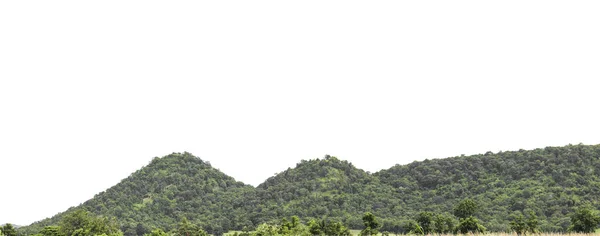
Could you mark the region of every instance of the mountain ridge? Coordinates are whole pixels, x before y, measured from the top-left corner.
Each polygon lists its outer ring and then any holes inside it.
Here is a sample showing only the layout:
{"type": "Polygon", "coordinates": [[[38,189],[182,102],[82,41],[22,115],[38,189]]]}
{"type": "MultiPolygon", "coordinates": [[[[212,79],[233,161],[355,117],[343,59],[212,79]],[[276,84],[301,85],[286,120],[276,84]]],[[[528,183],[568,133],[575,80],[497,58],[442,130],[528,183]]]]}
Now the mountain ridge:
{"type": "MultiPolygon", "coordinates": [[[[175,153],[159,158],[154,158],[150,163],[112,187],[80,205],[67,209],[83,208],[98,214],[114,216],[119,220],[126,235],[141,235],[156,226],[168,230],[182,217],[187,217],[212,233],[219,234],[227,230],[253,226],[296,214],[304,219],[326,217],[343,222],[353,228],[361,227],[360,214],[370,210],[383,219],[384,229],[394,232],[402,230],[402,226],[420,211],[449,212],[454,204],[464,198],[472,198],[479,202],[483,209],[478,215],[490,230],[506,231],[510,217],[516,213],[532,209],[540,217],[542,229],[548,231],[565,231],[571,207],[585,203],[598,203],[599,199],[593,194],[600,195],[600,145],[579,145],[563,146],[452,157],[412,162],[405,165],[398,165],[372,173],[356,168],[352,163],[326,155],[323,159],[303,160],[294,167],[276,174],[255,187],[236,180],[189,153],[175,153]]],[[[22,228],[23,232],[31,233],[43,226],[56,223],[64,212],[22,228]]]]}

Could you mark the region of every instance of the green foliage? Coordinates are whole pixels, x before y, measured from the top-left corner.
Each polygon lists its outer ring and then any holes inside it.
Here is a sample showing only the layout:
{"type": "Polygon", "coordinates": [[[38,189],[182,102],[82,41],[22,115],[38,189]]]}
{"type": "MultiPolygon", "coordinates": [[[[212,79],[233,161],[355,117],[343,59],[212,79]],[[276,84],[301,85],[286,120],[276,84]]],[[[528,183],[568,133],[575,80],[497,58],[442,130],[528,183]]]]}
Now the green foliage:
{"type": "Polygon", "coordinates": [[[112,236],[122,236],[123,234],[119,228],[116,219],[106,217],[96,216],[89,212],[84,210],[76,210],[65,215],[59,223],[59,227],[50,229],[45,227],[41,234],[48,233],[55,233],[54,229],[59,229],[58,235],[73,236],[103,235],[112,236]]]}
{"type": "Polygon", "coordinates": [[[169,236],[169,234],[168,234],[161,229],[155,229],[153,230],[149,233],[148,234],[144,234],[144,236],[169,236]]]}
{"type": "Polygon", "coordinates": [[[413,221],[409,221],[404,227],[406,233],[410,234],[423,235],[424,235],[424,232],[422,228],[417,222],[413,221]]]}
{"type": "MultiPolygon", "coordinates": [[[[40,232],[45,226],[58,224],[65,215],[79,209],[90,211],[97,215],[117,218],[122,232],[128,236],[150,233],[150,229],[159,228],[172,233],[182,216],[192,220],[209,233],[217,235],[229,230],[253,229],[265,222],[275,225],[283,218],[296,215],[305,220],[313,218],[343,222],[347,228],[363,229],[362,212],[369,211],[376,215],[382,224],[380,230],[406,234],[406,223],[421,212],[457,214],[460,218],[471,216],[484,222],[489,231],[502,232],[509,231],[514,212],[535,212],[538,231],[551,232],[566,232],[572,223],[569,217],[574,211],[573,206],[592,203],[597,210],[600,192],[600,145],[569,145],[567,146],[482,154],[421,161],[405,165],[399,165],[371,174],[355,167],[350,163],[330,156],[320,159],[300,161],[295,168],[290,168],[270,178],[255,188],[237,181],[214,168],[208,163],[188,153],[175,153],[155,160],[118,184],[79,206],[30,226],[17,229],[21,234],[28,235],[40,232]],[[474,211],[468,207],[458,209],[459,201],[467,199],[478,205],[474,211]]],[[[456,219],[440,219],[434,214],[432,232],[443,232],[457,225],[456,219]]]]}
{"type": "Polygon", "coordinates": [[[184,217],[178,225],[176,232],[175,230],[175,235],[178,236],[208,236],[208,233],[206,232],[201,228],[196,225],[191,223],[188,219],[184,217]]]}
{"type": "Polygon", "coordinates": [[[471,216],[468,217],[464,218],[463,218],[459,220],[459,223],[456,229],[457,232],[462,234],[473,233],[484,233],[486,232],[486,228],[482,225],[481,225],[477,219],[471,216]]]}
{"type": "Polygon", "coordinates": [[[440,234],[449,234],[453,232],[455,228],[455,221],[453,217],[447,214],[436,214],[434,217],[433,228],[433,232],[440,234]]]}
{"type": "Polygon", "coordinates": [[[63,234],[61,232],[61,228],[58,226],[47,226],[45,227],[40,232],[40,234],[44,236],[63,236],[63,234]]]}
{"type": "Polygon", "coordinates": [[[511,225],[511,230],[518,234],[516,235],[521,235],[527,231],[527,225],[522,214],[518,214],[512,222],[511,220],[510,227],[511,225]]]}
{"type": "Polygon", "coordinates": [[[431,234],[434,230],[434,214],[431,212],[420,212],[416,219],[416,221],[420,227],[421,227],[424,234],[431,234]]]}
{"type": "Polygon", "coordinates": [[[600,217],[597,211],[592,209],[588,206],[584,206],[578,208],[575,213],[571,217],[571,225],[568,230],[572,232],[585,233],[593,233],[598,228],[598,224],[600,224],[600,217]]]}
{"type": "Polygon", "coordinates": [[[260,224],[257,228],[254,235],[259,236],[276,236],[278,231],[277,226],[266,224],[268,223],[262,223],[264,224],[260,224]]]}
{"type": "Polygon", "coordinates": [[[361,235],[377,235],[381,226],[377,219],[376,218],[372,213],[368,212],[366,212],[363,216],[362,218],[364,225],[365,228],[361,231],[361,235]]]}
{"type": "Polygon", "coordinates": [[[17,232],[12,224],[6,223],[2,228],[1,226],[1,231],[3,235],[8,236],[17,236],[17,232]]]}
{"type": "Polygon", "coordinates": [[[324,235],[325,222],[324,220],[320,221],[314,220],[316,219],[311,219],[308,223],[308,225],[309,231],[311,235],[324,235]]]}
{"type": "Polygon", "coordinates": [[[529,211],[527,221],[526,219],[527,231],[533,234],[539,233],[539,222],[537,218],[537,217],[533,211],[529,211]]]}
{"type": "Polygon", "coordinates": [[[317,220],[312,218],[308,223],[308,231],[309,235],[321,235],[348,236],[351,234],[349,229],[341,222],[335,221],[329,221],[325,219],[317,220]]]}
{"type": "Polygon", "coordinates": [[[477,209],[477,205],[473,200],[469,199],[465,199],[459,203],[454,210],[454,215],[460,219],[467,218],[473,216],[477,209]]]}

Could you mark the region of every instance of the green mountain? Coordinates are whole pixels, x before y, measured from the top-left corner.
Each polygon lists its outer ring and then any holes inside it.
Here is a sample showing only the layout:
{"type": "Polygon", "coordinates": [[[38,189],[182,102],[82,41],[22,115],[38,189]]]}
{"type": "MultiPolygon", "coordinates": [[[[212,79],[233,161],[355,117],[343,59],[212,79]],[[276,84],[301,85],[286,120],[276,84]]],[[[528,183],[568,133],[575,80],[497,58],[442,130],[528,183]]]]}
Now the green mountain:
{"type": "Polygon", "coordinates": [[[359,228],[363,226],[362,214],[367,211],[386,211],[397,207],[400,203],[400,199],[392,197],[395,191],[390,185],[382,184],[375,176],[355,167],[350,163],[327,155],[324,159],[304,160],[295,167],[268,179],[257,187],[256,193],[260,203],[258,209],[265,214],[260,215],[260,221],[266,221],[294,215],[304,218],[319,218],[326,216],[332,219],[343,222],[353,228],[359,228]]]}
{"type": "MultiPolygon", "coordinates": [[[[116,217],[121,224],[122,231],[127,235],[141,235],[148,232],[155,227],[159,227],[168,231],[173,227],[184,217],[210,231],[217,234],[231,228],[240,228],[246,225],[250,225],[245,216],[251,209],[245,208],[246,198],[254,193],[254,188],[237,181],[214,168],[208,163],[188,153],[175,153],[161,158],[154,158],[149,165],[137,171],[116,185],[90,199],[79,206],[67,210],[67,213],[79,208],[83,208],[96,214],[116,217]]],[[[61,213],[51,218],[43,220],[23,229],[23,233],[34,233],[39,231],[43,226],[56,224],[65,213],[61,213]]]]}
{"type": "MultiPolygon", "coordinates": [[[[483,154],[422,161],[394,167],[371,174],[355,167],[351,163],[329,156],[322,159],[303,160],[294,168],[290,168],[268,179],[256,188],[236,181],[190,153],[176,153],[157,159],[111,188],[80,205],[66,211],[83,208],[96,214],[116,217],[125,235],[141,235],[156,227],[169,231],[184,217],[201,226],[210,233],[217,234],[233,229],[240,230],[246,226],[253,228],[264,222],[273,222],[295,214],[305,221],[311,218],[325,218],[343,222],[351,228],[362,228],[361,215],[367,211],[373,212],[383,223],[383,230],[402,233],[404,225],[422,211],[451,214],[455,205],[464,198],[471,198],[480,206],[475,215],[490,231],[508,231],[510,221],[517,213],[533,211],[537,216],[543,231],[564,232],[569,224],[569,216],[576,206],[588,204],[598,207],[600,192],[600,145],[567,145],[569,146],[483,154]]],[[[24,234],[37,233],[43,226],[56,224],[65,213],[62,213],[18,230],[24,234]]]]}
{"type": "Polygon", "coordinates": [[[573,212],[574,207],[583,204],[598,206],[600,195],[600,145],[570,145],[563,147],[550,147],[528,151],[524,150],[457,157],[416,162],[406,165],[398,165],[375,174],[383,183],[393,186],[397,191],[396,197],[404,199],[409,209],[439,212],[451,212],[454,205],[460,200],[466,198],[473,198],[480,206],[476,216],[483,221],[486,227],[493,231],[508,231],[511,215],[521,212],[533,211],[539,218],[542,231],[553,232],[565,231],[570,223],[569,214],[573,212]]]}

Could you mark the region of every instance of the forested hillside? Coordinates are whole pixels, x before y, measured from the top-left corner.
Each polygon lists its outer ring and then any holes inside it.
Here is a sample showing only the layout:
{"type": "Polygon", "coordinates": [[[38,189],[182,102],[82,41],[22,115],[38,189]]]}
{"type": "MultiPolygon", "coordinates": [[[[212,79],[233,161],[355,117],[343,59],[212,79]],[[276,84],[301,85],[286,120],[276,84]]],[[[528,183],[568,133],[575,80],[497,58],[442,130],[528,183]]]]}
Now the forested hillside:
{"type": "MultiPolygon", "coordinates": [[[[429,160],[394,167],[371,174],[355,167],[351,163],[329,156],[322,159],[303,160],[294,168],[290,168],[270,178],[256,188],[236,181],[190,153],[176,153],[160,158],[156,158],[147,166],[139,170],[118,184],[77,207],[71,208],[67,212],[82,208],[99,215],[116,217],[125,235],[142,235],[156,227],[169,231],[184,217],[213,234],[219,234],[228,230],[253,228],[264,222],[278,222],[284,217],[299,216],[304,223],[313,218],[334,220],[356,229],[362,227],[363,212],[372,212],[382,221],[384,231],[401,232],[422,212],[451,215],[454,207],[462,200],[468,198],[473,199],[479,207],[475,215],[489,231],[509,231],[511,220],[521,213],[533,212],[540,221],[540,230],[548,232],[565,231],[569,225],[570,215],[578,205],[590,204],[597,209],[600,192],[600,145],[569,145],[564,147],[550,147],[528,151],[524,150],[429,160]]],[[[43,226],[56,224],[65,213],[50,218],[19,229],[21,233],[30,234],[37,233],[43,226]]]]}
{"type": "Polygon", "coordinates": [[[476,214],[492,232],[509,230],[509,221],[515,213],[532,210],[540,220],[542,230],[548,232],[565,231],[569,225],[569,216],[573,211],[574,207],[588,202],[597,208],[600,194],[600,145],[570,145],[563,147],[550,147],[528,151],[524,150],[457,157],[416,162],[406,165],[398,165],[374,174],[383,182],[396,188],[396,198],[401,198],[412,211],[450,212],[457,201],[468,197],[474,199],[480,206],[480,211],[476,214]]]}
{"type": "MultiPolygon", "coordinates": [[[[123,232],[127,235],[141,235],[156,227],[169,230],[173,227],[184,217],[198,224],[213,233],[219,233],[231,228],[238,228],[252,224],[246,221],[247,215],[251,210],[244,208],[246,199],[251,198],[255,188],[237,181],[214,168],[208,163],[188,153],[175,153],[164,157],[153,159],[150,164],[134,173],[112,188],[98,194],[78,207],[69,209],[67,213],[82,208],[97,214],[117,217],[123,232]]],[[[36,233],[44,226],[57,224],[64,212],[51,218],[35,223],[31,226],[23,229],[26,233],[36,233]]]]}
{"type": "Polygon", "coordinates": [[[400,208],[401,200],[394,197],[394,189],[389,185],[383,184],[374,176],[354,167],[351,163],[337,159],[336,157],[327,156],[323,159],[304,160],[293,169],[289,169],[267,180],[257,187],[256,192],[261,203],[259,207],[263,221],[279,219],[285,216],[297,215],[303,218],[315,218],[328,217],[343,222],[353,228],[361,228],[363,223],[361,219],[362,215],[365,211],[385,211],[396,208],[400,208]]]}

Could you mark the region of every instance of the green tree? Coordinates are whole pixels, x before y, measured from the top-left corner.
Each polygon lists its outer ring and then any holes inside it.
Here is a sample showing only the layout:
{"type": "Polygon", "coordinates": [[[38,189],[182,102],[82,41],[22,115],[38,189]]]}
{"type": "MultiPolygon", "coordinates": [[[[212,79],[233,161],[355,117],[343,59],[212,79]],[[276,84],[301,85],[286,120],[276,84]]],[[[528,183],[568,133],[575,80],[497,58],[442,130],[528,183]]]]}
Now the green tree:
{"type": "Polygon", "coordinates": [[[423,235],[424,233],[422,227],[415,221],[409,221],[404,227],[405,232],[409,234],[423,235]]]}
{"type": "Polygon", "coordinates": [[[368,212],[367,212],[363,215],[362,219],[365,227],[361,232],[360,235],[376,235],[379,233],[379,229],[381,226],[377,219],[376,218],[372,213],[368,212]]]}
{"type": "Polygon", "coordinates": [[[208,233],[207,233],[196,225],[191,223],[186,217],[183,217],[181,221],[178,225],[178,227],[176,231],[176,235],[179,236],[208,236],[208,233]]]}
{"type": "Polygon", "coordinates": [[[87,211],[81,209],[71,212],[64,216],[59,224],[60,234],[67,236],[81,236],[96,235],[119,236],[123,235],[115,218],[99,217],[94,215],[87,211]]]}
{"type": "Polygon", "coordinates": [[[475,217],[469,216],[470,217],[460,219],[456,230],[457,232],[462,234],[473,233],[485,233],[486,229],[483,225],[481,225],[477,219],[475,217]]]}
{"type": "Polygon", "coordinates": [[[315,219],[311,219],[308,223],[308,225],[309,231],[311,235],[322,235],[324,234],[325,222],[324,220],[318,221],[315,219]]]}
{"type": "Polygon", "coordinates": [[[433,231],[440,234],[447,234],[452,233],[455,227],[455,221],[452,216],[451,216],[446,213],[447,214],[439,214],[435,215],[434,220],[433,231]]]}
{"type": "Polygon", "coordinates": [[[521,235],[527,231],[527,223],[526,223],[522,214],[518,214],[510,223],[510,227],[512,231],[513,231],[518,234],[516,235],[521,235]]]}
{"type": "Polygon", "coordinates": [[[474,215],[478,207],[476,203],[473,200],[469,199],[465,199],[459,203],[454,209],[454,215],[460,219],[463,219],[474,215]]]}
{"type": "Polygon", "coordinates": [[[59,226],[47,226],[45,227],[40,232],[40,234],[44,236],[62,236],[61,231],[59,226]]]}
{"type": "Polygon", "coordinates": [[[169,236],[169,234],[168,234],[161,229],[159,228],[153,230],[149,233],[143,235],[145,236],[169,236]]]}
{"type": "Polygon", "coordinates": [[[568,230],[572,232],[585,233],[590,233],[594,232],[600,223],[600,217],[596,211],[592,209],[588,206],[582,206],[584,207],[579,207],[571,217],[571,225],[568,230]]]}
{"type": "Polygon", "coordinates": [[[255,235],[258,236],[273,236],[277,235],[277,231],[278,231],[276,226],[270,225],[266,223],[263,223],[256,228],[255,235]]]}
{"type": "Polygon", "coordinates": [[[431,212],[420,212],[416,218],[417,223],[421,226],[422,229],[424,234],[429,234],[433,232],[434,222],[434,214],[431,212]]]}
{"type": "Polygon", "coordinates": [[[8,223],[1,228],[4,235],[7,236],[17,236],[17,233],[13,225],[8,223]]]}
{"type": "Polygon", "coordinates": [[[533,234],[539,233],[539,222],[537,218],[537,217],[533,211],[529,211],[527,219],[525,223],[526,223],[527,227],[527,231],[533,234]]]}
{"type": "Polygon", "coordinates": [[[350,232],[348,228],[344,226],[341,222],[330,222],[326,225],[325,230],[325,235],[338,236],[349,236],[350,234],[350,232]]]}

